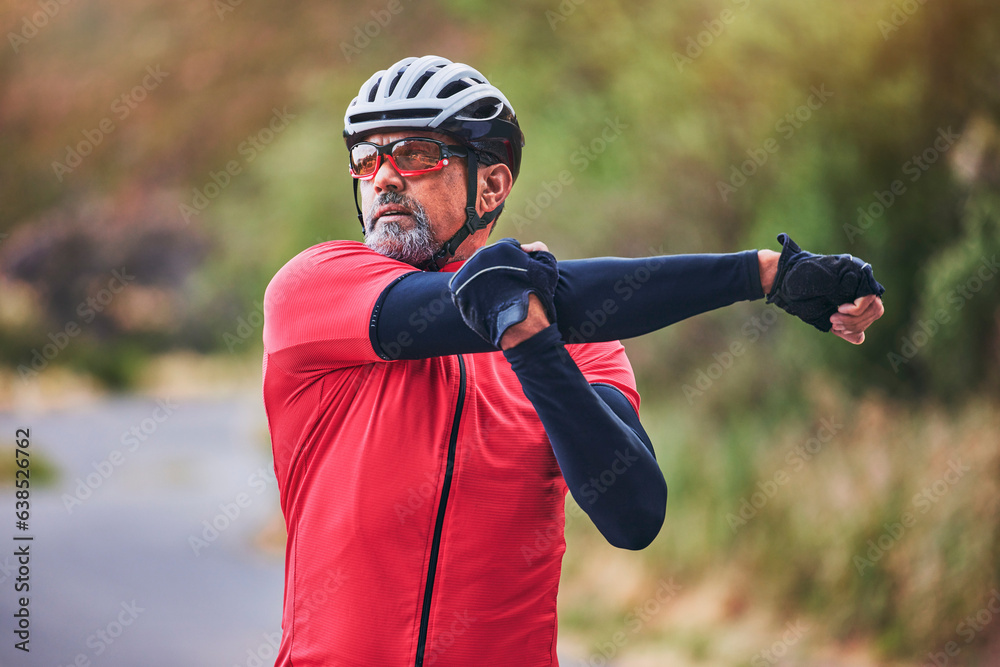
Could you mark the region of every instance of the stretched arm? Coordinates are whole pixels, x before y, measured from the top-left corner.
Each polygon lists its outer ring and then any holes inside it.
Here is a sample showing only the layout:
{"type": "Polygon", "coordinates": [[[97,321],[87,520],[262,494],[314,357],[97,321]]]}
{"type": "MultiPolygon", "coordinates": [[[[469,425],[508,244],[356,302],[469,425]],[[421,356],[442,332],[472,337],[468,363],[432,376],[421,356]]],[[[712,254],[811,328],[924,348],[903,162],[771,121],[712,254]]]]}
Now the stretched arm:
{"type": "MultiPolygon", "coordinates": [[[[691,316],[740,301],[762,298],[760,263],[756,250],[741,253],[661,256],[634,259],[604,258],[559,261],[559,277],[554,298],[558,328],[567,343],[600,342],[624,339],[649,333],[691,316]]],[[[452,274],[414,272],[403,277],[386,288],[375,308],[371,322],[371,343],[376,352],[385,359],[416,359],[453,354],[496,351],[494,347],[466,326],[452,301],[448,285],[452,274]]]]}
{"type": "Polygon", "coordinates": [[[613,386],[592,387],[565,347],[559,329],[548,320],[555,311],[553,299],[557,283],[555,260],[546,252],[525,253],[512,241],[503,241],[491,250],[477,252],[453,278],[451,290],[465,324],[503,351],[542,424],[566,484],[576,500],[610,543],[621,548],[640,549],[648,545],[660,531],[665,513],[667,486],[633,408],[613,386]]]}

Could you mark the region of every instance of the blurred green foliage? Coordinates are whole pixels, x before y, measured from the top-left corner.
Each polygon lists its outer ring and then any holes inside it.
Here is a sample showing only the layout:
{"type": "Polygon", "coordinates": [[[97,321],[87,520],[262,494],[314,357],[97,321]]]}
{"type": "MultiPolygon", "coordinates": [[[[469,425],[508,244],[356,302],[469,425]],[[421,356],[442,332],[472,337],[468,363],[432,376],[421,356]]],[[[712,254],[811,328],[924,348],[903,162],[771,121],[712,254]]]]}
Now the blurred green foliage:
{"type": "MultiPolygon", "coordinates": [[[[148,0],[65,9],[31,38],[0,54],[7,103],[0,112],[5,159],[0,167],[0,195],[5,203],[0,248],[4,276],[30,285],[42,307],[0,321],[0,357],[15,368],[33,355],[32,341],[63,325],[116,262],[138,271],[137,285],[154,292],[121,299],[80,335],[95,342],[89,350],[133,340],[135,349],[156,352],[176,347],[228,351],[227,338],[254,311],[270,275],[295,252],[318,241],[357,236],[341,144],[342,111],[365,76],[405,55],[435,52],[471,62],[509,94],[527,135],[524,170],[507,207],[502,233],[546,240],[560,257],[739,250],[745,247],[775,247],[775,233],[787,230],[805,247],[820,252],[850,252],[871,261],[886,291],[887,314],[858,350],[801,327],[780,327],[780,345],[810,350],[806,358],[858,389],[875,386],[894,394],[958,399],[971,392],[1000,389],[996,273],[977,284],[976,273],[998,250],[998,228],[1000,11],[986,0],[939,3],[848,2],[806,7],[789,0],[683,0],[672,3],[552,3],[535,0],[494,7],[457,1],[408,4],[398,16],[343,3],[297,2],[277,8],[258,2],[181,9],[170,3],[148,0]],[[103,120],[114,126],[68,174],[56,168],[103,120]],[[269,118],[281,111],[294,116],[285,130],[266,137],[269,118]],[[574,180],[554,199],[544,189],[565,169],[574,180]],[[167,73],[152,89],[136,92],[151,67],[167,73]],[[617,128],[612,141],[600,139],[606,127],[617,128]],[[136,318],[145,307],[162,315],[136,318]]],[[[727,337],[730,311],[692,325],[679,352],[654,352],[648,384],[669,391],[660,378],[691,372],[727,337]]],[[[33,4],[10,4],[2,12],[15,35],[33,4]]],[[[259,329],[241,351],[258,352],[259,329]]]]}

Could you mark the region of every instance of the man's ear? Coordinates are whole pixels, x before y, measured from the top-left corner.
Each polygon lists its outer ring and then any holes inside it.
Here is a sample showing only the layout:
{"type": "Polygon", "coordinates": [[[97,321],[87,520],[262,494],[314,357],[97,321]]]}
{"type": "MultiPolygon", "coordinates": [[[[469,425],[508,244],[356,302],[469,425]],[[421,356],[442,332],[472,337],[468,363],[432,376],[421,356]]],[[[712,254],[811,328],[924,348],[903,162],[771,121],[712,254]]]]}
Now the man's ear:
{"type": "Polygon", "coordinates": [[[477,202],[477,211],[480,215],[497,207],[506,199],[510,192],[513,184],[513,177],[509,168],[503,163],[493,164],[479,168],[479,196],[477,202]]]}

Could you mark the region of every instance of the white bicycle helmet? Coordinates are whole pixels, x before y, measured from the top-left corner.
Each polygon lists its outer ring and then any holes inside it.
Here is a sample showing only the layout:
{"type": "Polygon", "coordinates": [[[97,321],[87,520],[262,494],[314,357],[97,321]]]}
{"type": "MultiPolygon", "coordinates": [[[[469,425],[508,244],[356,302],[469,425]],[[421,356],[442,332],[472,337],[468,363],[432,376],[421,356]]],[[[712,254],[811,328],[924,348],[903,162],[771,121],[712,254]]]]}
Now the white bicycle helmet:
{"type": "MultiPolygon", "coordinates": [[[[377,72],[364,83],[346,110],[344,136],[348,150],[371,133],[382,131],[415,130],[440,132],[452,136],[469,148],[466,217],[465,223],[439,250],[423,268],[436,270],[444,265],[468,236],[486,227],[498,217],[504,204],[480,217],[475,210],[477,165],[503,162],[509,167],[515,180],[519,172],[524,137],[512,107],[506,97],[481,74],[469,66],[436,56],[404,58],[387,69],[377,72]]],[[[365,233],[363,217],[357,197],[358,181],[354,180],[355,201],[363,233],[365,233]]]]}
{"type": "Polygon", "coordinates": [[[484,153],[500,159],[507,164],[516,180],[519,170],[524,138],[511,105],[501,91],[489,83],[482,74],[467,65],[436,56],[405,58],[387,69],[377,72],[365,82],[346,110],[344,135],[348,149],[371,132],[404,129],[413,129],[442,132],[453,136],[474,149],[483,157],[484,153]]]}

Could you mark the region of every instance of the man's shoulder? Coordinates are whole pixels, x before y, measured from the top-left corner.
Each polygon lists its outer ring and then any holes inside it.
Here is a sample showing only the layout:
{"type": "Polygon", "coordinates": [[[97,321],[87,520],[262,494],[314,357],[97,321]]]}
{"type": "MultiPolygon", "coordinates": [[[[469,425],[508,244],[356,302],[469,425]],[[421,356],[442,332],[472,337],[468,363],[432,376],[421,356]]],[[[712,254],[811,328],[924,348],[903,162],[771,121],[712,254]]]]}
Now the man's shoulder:
{"type": "Polygon", "coordinates": [[[309,313],[314,312],[315,307],[336,302],[361,302],[369,299],[373,301],[386,285],[399,276],[416,271],[414,267],[382,255],[356,241],[337,240],[324,242],[303,250],[278,270],[267,286],[264,296],[265,319],[279,310],[291,309],[309,313]]]}
{"type": "Polygon", "coordinates": [[[272,278],[269,288],[295,288],[323,274],[331,276],[348,269],[360,276],[368,274],[374,270],[380,269],[397,270],[401,269],[416,270],[412,267],[373,251],[361,242],[349,240],[334,240],[317,244],[301,251],[287,262],[272,278]]]}
{"type": "Polygon", "coordinates": [[[314,245],[301,251],[286,263],[282,270],[289,266],[310,265],[320,261],[327,261],[343,259],[388,259],[376,253],[359,241],[349,240],[331,240],[314,245]]]}

